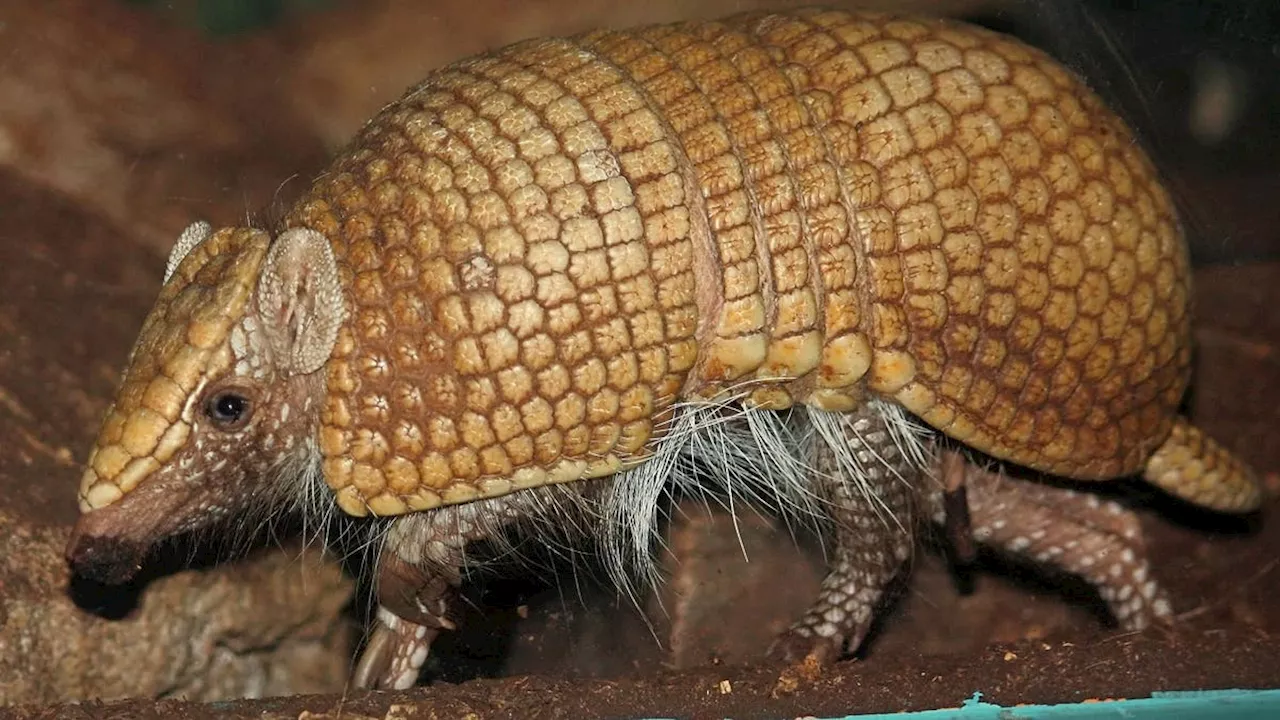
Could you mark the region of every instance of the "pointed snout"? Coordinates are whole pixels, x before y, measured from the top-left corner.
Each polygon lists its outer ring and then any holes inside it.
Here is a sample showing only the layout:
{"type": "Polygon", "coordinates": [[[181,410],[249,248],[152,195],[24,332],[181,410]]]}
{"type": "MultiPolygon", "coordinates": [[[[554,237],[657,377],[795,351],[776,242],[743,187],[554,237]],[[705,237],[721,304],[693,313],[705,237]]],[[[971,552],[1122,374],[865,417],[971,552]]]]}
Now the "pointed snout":
{"type": "Polygon", "coordinates": [[[108,584],[120,584],[130,581],[141,568],[141,563],[149,547],[119,532],[119,520],[111,516],[118,514],[115,507],[108,507],[83,514],[74,527],[65,551],[65,556],[74,574],[98,582],[108,584]]]}
{"type": "Polygon", "coordinates": [[[152,477],[129,492],[115,498],[113,502],[95,508],[91,501],[74,526],[65,554],[74,574],[103,583],[116,584],[127,582],[137,574],[152,546],[192,523],[192,514],[200,509],[191,502],[192,493],[156,477],[152,477]]]}

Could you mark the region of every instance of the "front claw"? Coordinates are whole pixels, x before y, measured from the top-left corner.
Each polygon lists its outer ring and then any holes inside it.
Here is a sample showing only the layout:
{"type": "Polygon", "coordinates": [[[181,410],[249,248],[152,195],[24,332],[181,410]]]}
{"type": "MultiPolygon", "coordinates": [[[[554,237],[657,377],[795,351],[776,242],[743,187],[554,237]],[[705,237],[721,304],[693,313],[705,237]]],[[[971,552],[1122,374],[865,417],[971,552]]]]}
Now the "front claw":
{"type": "Polygon", "coordinates": [[[384,608],[379,608],[375,626],[353,674],[353,683],[358,689],[402,690],[414,687],[429,653],[430,644],[439,632],[440,628],[426,626],[407,621],[384,608]]]}

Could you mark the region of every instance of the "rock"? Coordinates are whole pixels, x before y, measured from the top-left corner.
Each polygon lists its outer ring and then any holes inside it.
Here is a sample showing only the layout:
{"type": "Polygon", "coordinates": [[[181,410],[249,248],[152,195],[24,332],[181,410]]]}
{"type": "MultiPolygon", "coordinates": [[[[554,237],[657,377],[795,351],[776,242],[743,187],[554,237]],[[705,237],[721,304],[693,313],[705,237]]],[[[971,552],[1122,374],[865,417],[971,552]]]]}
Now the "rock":
{"type": "MultiPolygon", "coordinates": [[[[175,697],[201,701],[334,691],[345,683],[350,637],[339,616],[348,598],[348,584],[339,570],[313,553],[297,558],[286,552],[265,553],[248,561],[228,564],[213,571],[190,570],[155,581],[143,591],[135,609],[122,619],[103,618],[78,607],[68,594],[66,571],[60,557],[68,535],[66,527],[37,527],[27,519],[0,508],[0,550],[6,558],[0,566],[0,584],[4,589],[0,643],[0,703],[50,703],[93,698],[175,697]]],[[[100,587],[91,589],[92,597],[103,598],[100,587]]],[[[120,593],[105,594],[114,600],[120,593]]]]}
{"type": "MultiPolygon", "coordinates": [[[[761,661],[768,646],[810,607],[826,570],[820,547],[802,532],[795,532],[756,514],[744,513],[735,521],[725,510],[689,505],[674,514],[662,560],[663,576],[668,578],[649,605],[649,612],[669,649],[668,664],[686,669],[715,663],[748,664],[761,661]]],[[[909,577],[901,578],[883,602],[886,612],[878,621],[878,628],[860,654],[874,657],[976,653],[994,643],[1012,642],[1049,636],[1095,635],[1104,628],[1088,604],[1074,603],[1050,589],[1035,594],[1036,583],[1019,585],[1015,579],[979,568],[974,593],[960,583],[939,553],[921,546],[909,566],[909,577]]]]}
{"type": "Polygon", "coordinates": [[[669,662],[676,667],[694,667],[715,661],[736,664],[759,661],[774,639],[803,614],[817,594],[825,570],[819,552],[805,552],[793,539],[791,532],[764,516],[747,511],[735,520],[727,511],[687,501],[673,515],[661,563],[666,581],[650,604],[650,616],[661,622],[670,648],[669,662]]]}
{"type": "Polygon", "coordinates": [[[0,451],[0,704],[65,702],[95,698],[180,697],[203,700],[338,690],[345,683],[352,636],[341,615],[352,590],[339,568],[313,551],[299,557],[298,549],[257,552],[241,561],[154,578],[148,585],[114,589],[71,584],[63,552],[75,516],[80,461],[95,432],[136,332],[158,288],[163,263],[160,257],[133,244],[100,217],[0,169],[0,212],[5,218],[0,250],[0,451]]]}

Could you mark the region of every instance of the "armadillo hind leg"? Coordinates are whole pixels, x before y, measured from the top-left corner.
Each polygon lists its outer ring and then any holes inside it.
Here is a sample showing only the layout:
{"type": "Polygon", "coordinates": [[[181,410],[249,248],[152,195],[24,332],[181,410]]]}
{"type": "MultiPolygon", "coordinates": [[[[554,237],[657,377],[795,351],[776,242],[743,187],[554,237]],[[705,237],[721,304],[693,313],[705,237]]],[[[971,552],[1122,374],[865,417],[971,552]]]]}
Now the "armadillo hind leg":
{"type": "Polygon", "coordinates": [[[1014,478],[972,465],[963,467],[973,538],[988,547],[1083,578],[1097,590],[1122,628],[1135,631],[1171,618],[1171,607],[1164,591],[1152,576],[1140,522],[1135,514],[1121,505],[1093,495],[1014,478]]]}
{"type": "Polygon", "coordinates": [[[1258,509],[1262,496],[1261,487],[1251,469],[1229,451],[1183,418],[1178,418],[1170,435],[1148,460],[1142,475],[1147,481],[1173,495],[1197,505],[1222,512],[1250,512],[1258,509]]]}
{"type": "Polygon", "coordinates": [[[817,432],[813,470],[818,491],[823,495],[832,521],[830,570],[808,612],[777,640],[770,652],[774,658],[791,662],[811,658],[823,663],[835,660],[846,650],[855,651],[866,635],[885,590],[909,559],[918,537],[917,499],[923,475],[917,460],[910,458],[891,429],[891,422],[873,406],[853,413],[842,414],[811,412],[817,432]]]}

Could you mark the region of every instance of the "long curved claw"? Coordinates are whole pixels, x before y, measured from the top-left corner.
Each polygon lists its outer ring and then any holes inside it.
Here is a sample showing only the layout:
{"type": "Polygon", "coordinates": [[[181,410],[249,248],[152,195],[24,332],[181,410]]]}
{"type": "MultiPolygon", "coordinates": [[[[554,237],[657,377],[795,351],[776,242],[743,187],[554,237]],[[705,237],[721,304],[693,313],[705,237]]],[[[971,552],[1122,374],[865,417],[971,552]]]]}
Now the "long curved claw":
{"type": "Polygon", "coordinates": [[[390,629],[379,622],[372,631],[370,638],[360,657],[352,676],[352,684],[359,689],[375,689],[390,668],[393,655],[394,636],[390,629]]]}
{"type": "Polygon", "coordinates": [[[941,449],[938,456],[940,475],[942,485],[940,498],[932,504],[940,504],[940,508],[934,507],[935,520],[943,526],[946,539],[956,562],[966,564],[974,562],[978,551],[972,532],[972,523],[965,481],[966,469],[966,460],[960,453],[949,449],[941,449]],[[942,514],[941,518],[936,517],[940,509],[942,514]]]}
{"type": "Polygon", "coordinates": [[[439,630],[407,621],[380,607],[378,614],[378,619],[369,641],[358,662],[353,677],[354,686],[362,689],[403,690],[415,686],[429,652],[429,647],[439,630]]]}

